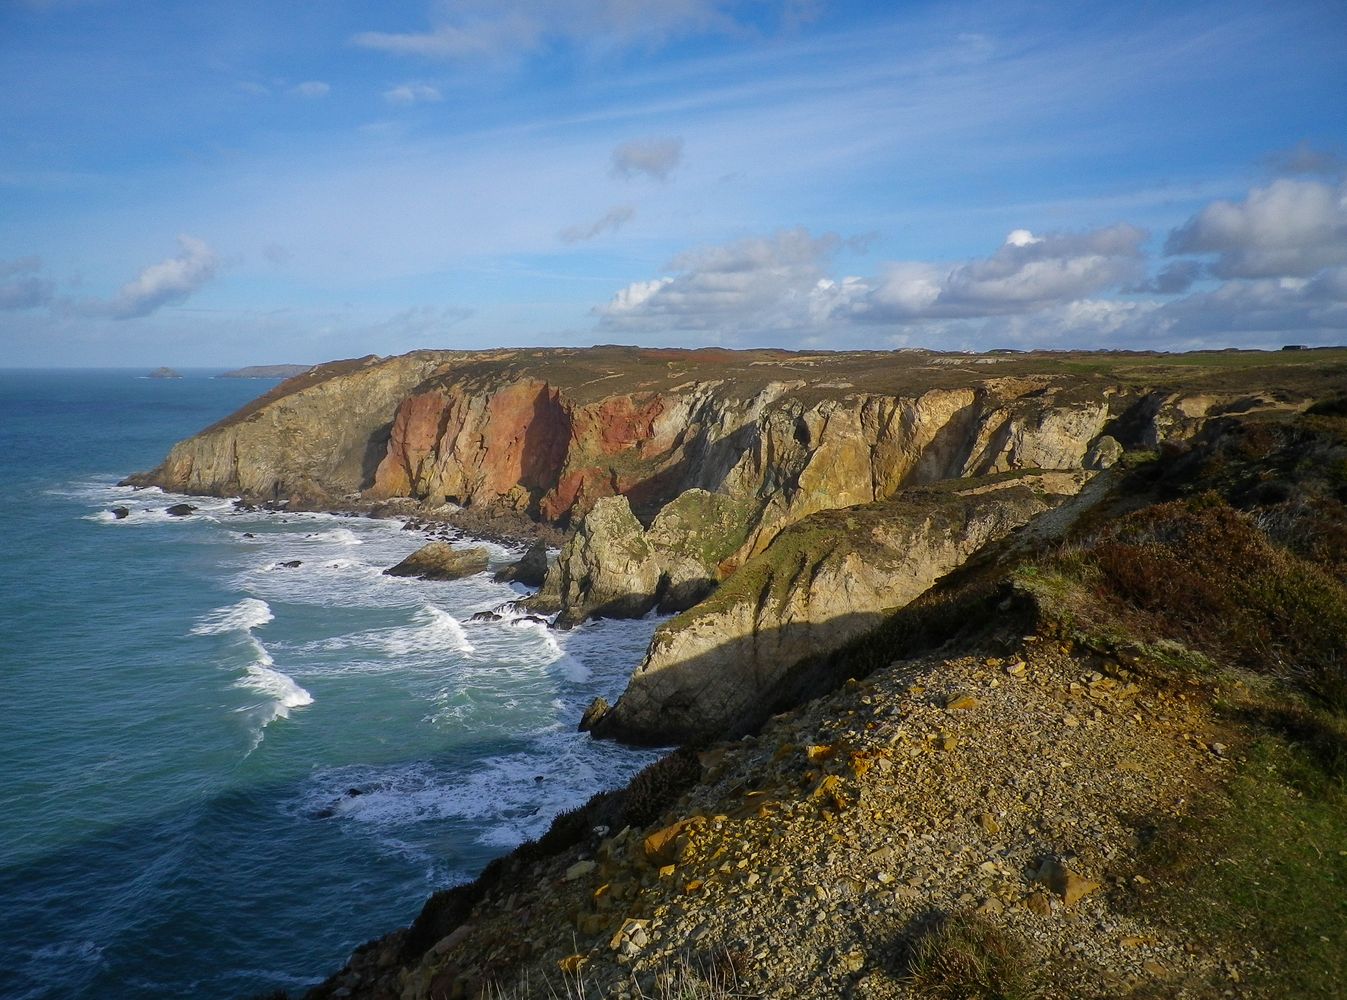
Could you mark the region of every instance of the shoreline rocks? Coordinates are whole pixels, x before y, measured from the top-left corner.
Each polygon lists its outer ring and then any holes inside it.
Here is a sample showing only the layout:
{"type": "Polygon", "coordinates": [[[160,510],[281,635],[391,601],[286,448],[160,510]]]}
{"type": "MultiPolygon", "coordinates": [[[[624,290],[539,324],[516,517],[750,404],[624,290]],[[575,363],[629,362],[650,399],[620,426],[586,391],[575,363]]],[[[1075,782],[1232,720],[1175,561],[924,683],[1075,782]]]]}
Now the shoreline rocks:
{"type": "Polygon", "coordinates": [[[394,566],[383,571],[385,575],[401,577],[414,577],[432,580],[453,580],[483,572],[488,568],[489,554],[485,548],[457,549],[445,542],[433,541],[423,546],[394,566]]]}

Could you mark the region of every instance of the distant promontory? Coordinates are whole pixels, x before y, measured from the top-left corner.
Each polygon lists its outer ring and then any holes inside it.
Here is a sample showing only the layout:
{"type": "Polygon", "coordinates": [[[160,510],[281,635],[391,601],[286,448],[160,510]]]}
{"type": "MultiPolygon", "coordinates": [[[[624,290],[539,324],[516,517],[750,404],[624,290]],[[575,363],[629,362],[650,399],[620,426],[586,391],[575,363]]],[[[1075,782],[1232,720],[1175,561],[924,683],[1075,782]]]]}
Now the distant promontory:
{"type": "Polygon", "coordinates": [[[308,371],[312,366],[308,365],[288,364],[249,366],[223,373],[217,377],[228,378],[282,379],[292,377],[308,371]]]}
{"type": "Polygon", "coordinates": [[[182,378],[181,374],[169,367],[160,367],[151,371],[148,377],[159,379],[175,379],[182,378]]]}

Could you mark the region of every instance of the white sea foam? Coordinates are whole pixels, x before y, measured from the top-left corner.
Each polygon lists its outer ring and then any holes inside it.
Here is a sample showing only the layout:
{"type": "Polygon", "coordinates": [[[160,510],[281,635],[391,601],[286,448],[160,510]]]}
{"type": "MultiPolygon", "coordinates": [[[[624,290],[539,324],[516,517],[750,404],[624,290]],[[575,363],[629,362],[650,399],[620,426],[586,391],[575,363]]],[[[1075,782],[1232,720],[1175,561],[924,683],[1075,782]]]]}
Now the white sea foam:
{"type": "Polygon", "coordinates": [[[286,674],[276,669],[274,660],[260,641],[250,635],[249,640],[256,654],[255,660],[246,667],[246,674],[236,682],[236,686],[248,689],[265,696],[271,704],[264,706],[266,716],[263,726],[276,718],[288,718],[291,709],[305,706],[314,703],[311,694],[286,674]]]}
{"type": "Polygon", "coordinates": [[[413,654],[452,652],[469,653],[475,652],[475,647],[469,640],[460,622],[451,614],[431,604],[425,604],[414,614],[412,626],[389,629],[381,633],[380,644],[387,655],[398,656],[413,654]]]}
{"type": "Polygon", "coordinates": [[[248,631],[274,620],[274,616],[269,605],[263,600],[249,597],[233,605],[217,609],[202,617],[190,632],[195,635],[222,634],[233,631],[248,631]]]}
{"type": "Polygon", "coordinates": [[[478,829],[478,843],[506,849],[545,832],[555,814],[585,802],[597,789],[615,786],[640,765],[659,754],[581,741],[568,732],[537,734],[526,751],[446,764],[420,762],[388,768],[361,766],[328,769],[314,775],[307,791],[294,806],[308,816],[327,816],[395,831],[428,822],[465,821],[478,829]]]}
{"type": "Polygon", "coordinates": [[[364,543],[350,528],[340,527],[333,529],[304,535],[303,540],[307,542],[346,545],[359,545],[364,543]]]}

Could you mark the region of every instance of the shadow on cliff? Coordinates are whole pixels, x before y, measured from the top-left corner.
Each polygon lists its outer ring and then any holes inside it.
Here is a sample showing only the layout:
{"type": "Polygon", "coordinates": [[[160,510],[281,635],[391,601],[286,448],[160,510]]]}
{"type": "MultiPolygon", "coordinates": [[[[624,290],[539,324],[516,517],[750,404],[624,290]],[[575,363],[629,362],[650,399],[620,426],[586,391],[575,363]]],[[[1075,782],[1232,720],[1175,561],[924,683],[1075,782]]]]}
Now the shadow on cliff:
{"type": "Polygon", "coordinates": [[[642,746],[699,745],[755,733],[769,718],[827,694],[853,679],[859,680],[897,660],[915,657],[949,644],[1012,642],[1035,624],[1037,611],[1031,601],[1013,591],[1008,582],[1002,542],[982,551],[904,607],[890,611],[846,614],[820,622],[798,623],[733,639],[675,666],[664,668],[657,710],[643,711],[634,724],[626,719],[621,700],[593,726],[595,737],[642,746]],[[739,685],[731,684],[730,698],[720,702],[718,714],[708,717],[695,697],[702,686],[722,683],[727,669],[740,671],[739,685]],[[830,636],[826,651],[810,651],[819,636],[830,636]]]}

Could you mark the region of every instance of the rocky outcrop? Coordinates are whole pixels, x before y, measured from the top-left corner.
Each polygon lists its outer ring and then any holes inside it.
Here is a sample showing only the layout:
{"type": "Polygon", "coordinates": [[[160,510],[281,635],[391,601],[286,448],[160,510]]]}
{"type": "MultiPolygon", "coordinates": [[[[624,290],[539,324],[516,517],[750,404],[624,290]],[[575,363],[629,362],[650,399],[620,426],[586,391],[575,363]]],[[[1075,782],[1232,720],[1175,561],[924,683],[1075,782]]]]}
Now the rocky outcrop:
{"type": "Polygon", "coordinates": [[[765,551],[748,562],[708,600],[661,626],[619,701],[593,725],[594,734],[656,744],[706,737],[752,728],[770,712],[778,686],[802,660],[831,650],[875,627],[883,618],[916,597],[975,552],[1078,491],[1089,478],[1088,473],[1005,476],[906,491],[888,501],[816,514],[783,531],[765,551]]]}
{"type": "Polygon", "coordinates": [[[684,492],[660,510],[646,534],[661,572],[659,611],[678,612],[690,608],[708,595],[723,577],[722,563],[739,549],[756,512],[752,503],[695,488],[684,492]]]}
{"type": "Polygon", "coordinates": [[[515,582],[528,586],[540,587],[544,584],[548,568],[548,548],[546,542],[540,539],[533,542],[519,561],[500,570],[494,577],[497,582],[515,582]]]}
{"type": "Polygon", "coordinates": [[[486,548],[457,549],[445,542],[433,541],[423,546],[392,567],[384,571],[385,575],[440,580],[454,580],[487,570],[489,556],[486,548]]]}
{"type": "Polygon", "coordinates": [[[558,611],[556,627],[568,628],[590,617],[637,618],[654,608],[658,600],[661,572],[641,525],[633,515],[626,496],[602,498],[582,522],[572,539],[564,546],[558,562],[549,570],[542,591],[523,606],[546,612],[558,611]]]}
{"type": "Polygon", "coordinates": [[[686,610],[708,595],[723,577],[722,562],[740,547],[753,511],[752,505],[703,490],[692,488],[662,507],[648,530],[642,529],[625,496],[600,498],[561,552],[537,595],[522,604],[548,614],[557,612],[556,626],[567,629],[590,617],[640,617],[656,607],[667,613],[686,610]]]}

